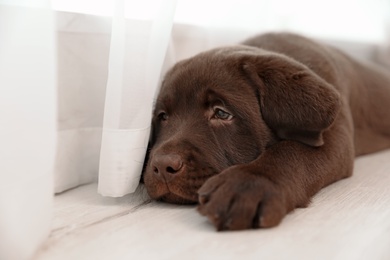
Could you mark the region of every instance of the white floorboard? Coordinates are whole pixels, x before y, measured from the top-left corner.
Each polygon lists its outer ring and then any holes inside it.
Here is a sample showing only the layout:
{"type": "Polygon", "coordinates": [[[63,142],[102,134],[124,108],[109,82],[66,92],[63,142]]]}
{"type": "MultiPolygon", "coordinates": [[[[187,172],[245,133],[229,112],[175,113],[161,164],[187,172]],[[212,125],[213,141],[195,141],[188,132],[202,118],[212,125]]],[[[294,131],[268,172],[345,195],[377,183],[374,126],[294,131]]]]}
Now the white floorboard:
{"type": "Polygon", "coordinates": [[[324,189],[316,195],[308,208],[296,210],[285,218],[281,225],[273,229],[232,232],[216,232],[206,219],[198,214],[194,206],[180,206],[149,201],[146,195],[142,192],[116,199],[102,197],[96,193],[96,184],[86,185],[69,191],[55,197],[53,223],[53,229],[51,235],[36,257],[36,260],[79,259],[233,259],[335,259],[345,260],[354,259],[386,260],[390,259],[390,150],[359,158],[355,164],[355,171],[353,177],[336,183],[324,189]]]}

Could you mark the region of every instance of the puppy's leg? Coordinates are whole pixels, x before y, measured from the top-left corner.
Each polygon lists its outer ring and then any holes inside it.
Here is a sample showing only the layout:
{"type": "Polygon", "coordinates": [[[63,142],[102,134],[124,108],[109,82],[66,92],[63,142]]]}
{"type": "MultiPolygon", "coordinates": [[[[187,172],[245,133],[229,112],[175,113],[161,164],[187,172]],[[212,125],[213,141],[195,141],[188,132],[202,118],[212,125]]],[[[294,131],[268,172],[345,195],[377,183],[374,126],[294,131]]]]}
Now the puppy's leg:
{"type": "Polygon", "coordinates": [[[199,212],[208,217],[218,230],[237,230],[261,227],[270,227],[278,225],[285,215],[295,208],[307,205],[311,197],[323,187],[342,178],[350,176],[352,172],[354,154],[350,127],[334,127],[325,135],[325,145],[315,148],[293,141],[282,141],[272,146],[251,163],[233,166],[208,180],[199,190],[199,212]]]}

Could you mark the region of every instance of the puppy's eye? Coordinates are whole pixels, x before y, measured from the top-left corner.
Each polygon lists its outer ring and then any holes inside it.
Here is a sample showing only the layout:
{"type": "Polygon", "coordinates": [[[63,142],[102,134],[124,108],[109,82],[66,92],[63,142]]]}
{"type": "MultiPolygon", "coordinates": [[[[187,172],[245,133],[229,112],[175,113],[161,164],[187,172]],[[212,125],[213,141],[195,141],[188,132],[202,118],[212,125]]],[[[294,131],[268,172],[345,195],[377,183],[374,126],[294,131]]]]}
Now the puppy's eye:
{"type": "Polygon", "coordinates": [[[165,112],[160,112],[158,115],[158,119],[161,121],[166,121],[168,118],[168,114],[165,112]]]}
{"type": "Polygon", "coordinates": [[[230,120],[234,117],[231,114],[225,111],[220,108],[216,107],[215,109],[214,107],[214,117],[218,119],[225,120],[230,120]]]}

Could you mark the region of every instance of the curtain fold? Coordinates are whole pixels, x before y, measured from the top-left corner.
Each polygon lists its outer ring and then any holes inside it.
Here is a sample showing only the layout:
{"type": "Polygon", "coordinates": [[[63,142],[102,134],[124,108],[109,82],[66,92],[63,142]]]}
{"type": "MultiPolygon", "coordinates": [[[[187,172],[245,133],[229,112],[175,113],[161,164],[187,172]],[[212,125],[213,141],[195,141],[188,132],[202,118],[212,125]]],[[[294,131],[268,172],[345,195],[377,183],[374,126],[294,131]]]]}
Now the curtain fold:
{"type": "Polygon", "coordinates": [[[58,94],[58,115],[57,119],[58,131],[57,152],[54,176],[55,192],[58,193],[85,184],[97,181],[102,131],[103,118],[109,56],[111,25],[111,19],[107,17],[99,17],[90,15],[61,12],[56,12],[56,32],[58,48],[57,52],[58,76],[57,82],[58,94]]]}
{"type": "Polygon", "coordinates": [[[167,50],[171,32],[176,4],[176,0],[159,0],[149,1],[151,5],[146,10],[145,17],[140,19],[126,19],[124,10],[136,10],[138,2],[120,0],[116,2],[116,11],[113,18],[110,51],[108,78],[107,82],[99,172],[99,193],[105,196],[119,197],[135,191],[138,185],[149,138],[151,116],[153,105],[153,99],[158,86],[164,60],[167,50]]]}
{"type": "MultiPolygon", "coordinates": [[[[0,259],[30,259],[39,245],[44,241],[50,231],[51,208],[53,193],[53,171],[56,135],[56,124],[55,50],[52,14],[43,1],[30,3],[34,8],[28,7],[3,5],[0,0],[0,140],[0,259]]],[[[27,1],[15,1],[14,4],[23,4],[27,1]]]]}

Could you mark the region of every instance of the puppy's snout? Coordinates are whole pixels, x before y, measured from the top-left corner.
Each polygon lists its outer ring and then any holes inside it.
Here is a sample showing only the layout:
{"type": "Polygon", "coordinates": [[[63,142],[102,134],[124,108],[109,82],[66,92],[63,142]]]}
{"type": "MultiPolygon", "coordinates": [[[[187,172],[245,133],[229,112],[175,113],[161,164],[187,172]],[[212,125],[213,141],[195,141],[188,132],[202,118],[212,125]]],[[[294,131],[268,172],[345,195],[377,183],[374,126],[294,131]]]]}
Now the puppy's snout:
{"type": "Polygon", "coordinates": [[[182,171],[183,167],[183,161],[181,156],[177,154],[167,154],[159,155],[161,154],[157,154],[153,157],[152,161],[152,165],[154,173],[159,177],[164,179],[165,181],[169,181],[176,177],[176,175],[182,171]]]}

